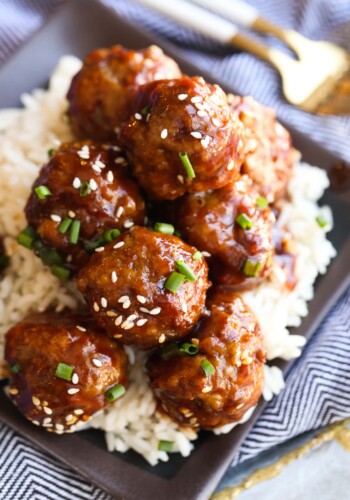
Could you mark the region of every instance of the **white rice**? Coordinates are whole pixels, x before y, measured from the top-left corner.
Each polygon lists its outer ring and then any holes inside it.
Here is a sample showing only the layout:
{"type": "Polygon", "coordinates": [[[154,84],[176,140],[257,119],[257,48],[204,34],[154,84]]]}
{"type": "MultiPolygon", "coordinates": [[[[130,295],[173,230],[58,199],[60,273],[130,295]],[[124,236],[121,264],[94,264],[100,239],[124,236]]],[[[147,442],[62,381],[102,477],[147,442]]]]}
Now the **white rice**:
{"type": "MultiPolygon", "coordinates": [[[[33,182],[41,166],[47,159],[47,150],[73,138],[64,117],[66,105],[65,95],[72,77],[81,66],[81,61],[70,55],[62,58],[52,77],[47,91],[39,90],[22,96],[23,110],[4,110],[0,112],[0,217],[0,234],[5,236],[5,248],[12,261],[0,283],[0,378],[2,370],[4,335],[9,328],[32,311],[43,311],[53,305],[58,311],[66,307],[74,309],[81,299],[74,286],[64,287],[33,254],[16,243],[16,236],[26,224],[23,209],[33,182]]],[[[288,229],[295,238],[299,255],[298,266],[299,283],[292,292],[285,291],[278,268],[274,269],[271,279],[257,288],[242,295],[258,317],[264,336],[269,360],[280,358],[287,360],[298,357],[305,342],[304,337],[289,334],[287,327],[298,326],[307,312],[307,301],[313,297],[313,284],[317,274],[324,273],[335,251],[314,218],[321,212],[317,202],[328,185],[328,180],[324,171],[303,163],[296,166],[294,175],[289,185],[290,201],[283,208],[278,224],[288,229]]],[[[132,449],[144,456],[152,465],[170,458],[166,452],[158,451],[159,440],[174,441],[174,450],[188,457],[193,447],[192,441],[198,436],[194,431],[181,429],[168,418],[156,412],[156,405],[144,368],[147,355],[127,347],[131,366],[129,375],[130,385],[125,396],[108,409],[92,418],[89,425],[104,430],[108,449],[123,452],[132,449]]],[[[265,366],[265,382],[263,397],[268,400],[283,389],[284,383],[281,371],[276,366],[265,366]]],[[[215,431],[217,433],[230,431],[236,424],[231,424],[215,431]]],[[[323,207],[322,211],[330,222],[331,213],[328,207],[323,207]]],[[[253,408],[244,417],[243,421],[249,418],[253,408]]]]}

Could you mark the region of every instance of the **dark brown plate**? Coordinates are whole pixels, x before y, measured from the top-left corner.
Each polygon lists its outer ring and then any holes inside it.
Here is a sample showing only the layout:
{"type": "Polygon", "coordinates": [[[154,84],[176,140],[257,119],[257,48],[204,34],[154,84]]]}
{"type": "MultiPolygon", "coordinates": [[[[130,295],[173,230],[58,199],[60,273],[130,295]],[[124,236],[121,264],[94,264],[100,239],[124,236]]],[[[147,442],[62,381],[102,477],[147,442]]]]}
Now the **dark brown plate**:
{"type": "MultiPolygon", "coordinates": [[[[39,429],[25,421],[0,390],[0,418],[29,439],[63,461],[117,498],[150,500],[170,498],[174,500],[207,499],[224,473],[240,443],[262,410],[263,404],[259,405],[252,419],[246,424],[238,427],[230,434],[218,437],[204,432],[197,442],[195,450],[186,460],[174,454],[167,463],[150,468],[143,459],[131,451],[126,454],[108,453],[104,443],[103,433],[98,431],[87,431],[74,435],[54,436],[39,429]]],[[[204,73],[186,61],[186,53],[175,46],[157,39],[128,24],[107,8],[92,0],[71,0],[60,7],[47,23],[0,71],[0,107],[18,106],[20,93],[45,85],[60,56],[68,53],[82,57],[95,48],[119,43],[131,48],[141,48],[156,42],[178,61],[185,73],[192,74],[204,73]]],[[[309,314],[295,332],[309,337],[330,308],[340,296],[350,281],[349,257],[350,253],[350,197],[343,185],[343,190],[329,190],[323,201],[332,207],[335,219],[335,227],[328,236],[339,252],[327,274],[318,280],[314,300],[310,303],[309,314]]],[[[293,133],[295,144],[301,150],[306,161],[330,170],[337,162],[336,158],[299,134],[293,133]]],[[[215,81],[215,76],[208,73],[203,75],[208,81],[215,81]]],[[[291,364],[283,364],[285,371],[291,364]]]]}

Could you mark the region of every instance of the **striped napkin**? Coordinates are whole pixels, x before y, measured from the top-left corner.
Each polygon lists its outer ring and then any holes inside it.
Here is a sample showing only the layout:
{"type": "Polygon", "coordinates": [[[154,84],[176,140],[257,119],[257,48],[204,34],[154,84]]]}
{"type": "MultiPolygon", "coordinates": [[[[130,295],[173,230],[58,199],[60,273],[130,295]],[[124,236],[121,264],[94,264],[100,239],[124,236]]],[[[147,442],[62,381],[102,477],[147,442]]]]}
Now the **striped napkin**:
{"type": "MultiPolygon", "coordinates": [[[[288,376],[285,390],[270,402],[233,459],[233,466],[269,448],[308,430],[312,430],[350,416],[350,388],[349,384],[350,362],[350,290],[348,290],[329,314],[305,348],[302,356],[294,364],[288,376]]],[[[191,60],[201,68],[214,70],[218,80],[232,84],[241,94],[250,94],[262,102],[277,109],[280,118],[346,160],[350,161],[350,117],[314,117],[292,107],[285,102],[281,93],[277,74],[269,66],[247,54],[241,53],[233,54],[225,48],[191,32],[157,14],[153,13],[130,0],[103,0],[107,4],[116,9],[120,15],[130,19],[186,49],[191,60]]],[[[6,426],[0,422],[0,500],[66,499],[107,500],[109,496],[58,461],[37,449],[6,426]]],[[[329,39],[350,51],[350,0],[249,0],[265,17],[286,27],[292,27],[311,38],[329,39]]],[[[4,63],[19,46],[36,30],[41,26],[60,0],[0,0],[0,64],[4,63]]],[[[271,39],[272,43],[280,48],[279,43],[271,39]]]]}

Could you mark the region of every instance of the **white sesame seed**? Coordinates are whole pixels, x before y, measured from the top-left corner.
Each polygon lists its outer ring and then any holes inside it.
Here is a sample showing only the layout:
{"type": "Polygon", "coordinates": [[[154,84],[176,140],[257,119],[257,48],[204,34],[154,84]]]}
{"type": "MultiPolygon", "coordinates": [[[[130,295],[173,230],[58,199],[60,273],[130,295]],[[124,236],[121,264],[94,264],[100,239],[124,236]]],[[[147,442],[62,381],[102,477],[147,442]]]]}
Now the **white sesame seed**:
{"type": "Polygon", "coordinates": [[[121,327],[125,330],[128,330],[134,327],[135,326],[133,322],[128,322],[126,326],[122,327],[124,326],[121,327]]]}
{"type": "Polygon", "coordinates": [[[41,425],[40,424],[40,422],[36,420],[32,420],[32,423],[37,426],[41,425]]]}
{"type": "Polygon", "coordinates": [[[46,415],[51,415],[53,413],[52,409],[51,409],[48,407],[44,407],[43,409],[44,413],[48,414],[46,415]]]}
{"type": "Polygon", "coordinates": [[[150,313],[150,309],[149,311],[148,309],[144,307],[140,307],[140,310],[141,312],[150,313]]]}
{"type": "Polygon", "coordinates": [[[104,149],[107,149],[112,150],[118,152],[122,151],[120,150],[122,149],[118,146],[114,145],[107,145],[109,146],[105,146],[104,149]]]}
{"type": "Polygon", "coordinates": [[[98,187],[98,186],[95,180],[94,179],[90,179],[89,184],[92,191],[96,191],[98,187]]]}
{"type": "Polygon", "coordinates": [[[177,177],[178,181],[182,184],[184,184],[184,177],[182,175],[178,175],[177,177]]]}
{"type": "Polygon", "coordinates": [[[116,283],[118,279],[117,275],[115,271],[114,270],[111,274],[111,279],[113,283],[116,283]]]}
{"type": "Polygon", "coordinates": [[[132,221],[127,221],[124,223],[124,227],[128,229],[129,228],[131,228],[134,224],[134,222],[132,221]]]}
{"type": "Polygon", "coordinates": [[[127,301],[129,301],[129,296],[127,295],[123,295],[125,296],[121,296],[118,300],[118,303],[123,303],[127,301]]]}
{"type": "Polygon", "coordinates": [[[56,425],[55,423],[55,428],[59,431],[63,431],[64,429],[64,425],[57,423],[56,425]]]}
{"type": "Polygon", "coordinates": [[[68,422],[74,418],[72,414],[70,414],[65,417],[66,422],[68,422]]]}
{"type": "Polygon", "coordinates": [[[138,320],[136,323],[137,326],[143,326],[148,320],[145,318],[138,320]]]}
{"type": "Polygon", "coordinates": [[[222,126],[222,125],[221,121],[216,118],[212,118],[212,122],[214,126],[218,127],[222,126]]]}
{"type": "Polygon", "coordinates": [[[138,314],[134,313],[136,314],[133,314],[127,317],[127,320],[130,321],[134,321],[138,316],[138,314]]]}
{"type": "Polygon", "coordinates": [[[211,391],[212,389],[212,387],[211,386],[207,386],[202,389],[202,393],[207,393],[211,391]]]}
{"type": "Polygon", "coordinates": [[[10,394],[13,395],[17,395],[19,392],[20,391],[16,388],[10,388],[9,391],[10,394]]]}
{"type": "Polygon", "coordinates": [[[188,96],[188,94],[182,93],[184,94],[179,94],[178,97],[179,100],[181,101],[185,100],[188,96]]]}
{"type": "Polygon", "coordinates": [[[108,182],[112,183],[114,180],[114,176],[112,171],[110,169],[107,174],[107,178],[108,182]]]}
{"type": "Polygon", "coordinates": [[[53,214],[50,216],[52,220],[56,222],[60,222],[61,221],[61,217],[59,215],[53,214]]]}
{"type": "Polygon", "coordinates": [[[70,210],[68,213],[68,214],[71,218],[75,218],[76,215],[75,212],[70,210]]]}
{"type": "Polygon", "coordinates": [[[202,101],[202,97],[200,96],[195,96],[191,98],[191,102],[194,103],[198,103],[202,101]]]}
{"type": "Polygon", "coordinates": [[[79,189],[81,185],[81,180],[77,177],[75,177],[73,181],[73,184],[72,184],[75,189],[79,189]]]}
{"type": "Polygon", "coordinates": [[[104,251],[105,249],[105,247],[103,246],[99,247],[98,246],[95,250],[95,252],[99,252],[97,253],[104,251]]]}
{"type": "Polygon", "coordinates": [[[161,334],[161,335],[158,340],[159,343],[164,343],[166,339],[166,338],[165,334],[161,334]]]}
{"type": "Polygon", "coordinates": [[[182,310],[185,314],[188,310],[187,305],[185,304],[183,304],[182,306],[182,310]]]}
{"type": "Polygon", "coordinates": [[[131,304],[130,300],[128,300],[124,302],[123,305],[123,309],[127,309],[129,308],[131,304]]]}
{"type": "Polygon", "coordinates": [[[102,172],[101,168],[97,166],[94,162],[92,165],[92,168],[95,172],[100,173],[102,172]]]}
{"type": "Polygon", "coordinates": [[[122,315],[120,315],[115,321],[115,325],[118,326],[122,323],[122,315]]]}
{"type": "Polygon", "coordinates": [[[201,133],[197,131],[193,131],[192,133],[191,131],[191,136],[195,138],[200,139],[202,138],[202,134],[201,133]]]}
{"type": "Polygon", "coordinates": [[[125,243],[126,242],[123,241],[119,242],[112,247],[115,249],[117,249],[122,247],[122,245],[123,247],[125,243]]]}
{"type": "Polygon", "coordinates": [[[161,308],[159,307],[152,309],[150,312],[151,315],[157,315],[161,312],[161,308]]]}
{"type": "Polygon", "coordinates": [[[168,135],[168,131],[167,129],[163,129],[160,135],[161,139],[166,139],[168,135]]]}
{"type": "Polygon", "coordinates": [[[84,412],[85,411],[81,409],[78,409],[74,410],[74,413],[77,415],[82,415],[84,412]]]}
{"type": "Polygon", "coordinates": [[[121,334],[116,334],[112,337],[117,339],[122,338],[123,335],[121,334]]]}
{"type": "Polygon", "coordinates": [[[67,262],[72,262],[72,256],[73,255],[69,254],[66,259],[67,262]]]}
{"type": "Polygon", "coordinates": [[[93,358],[92,362],[96,367],[100,367],[99,368],[103,366],[103,364],[101,360],[96,358],[93,358]]]}
{"type": "Polygon", "coordinates": [[[40,399],[35,396],[33,396],[32,399],[32,401],[35,406],[39,406],[40,404],[40,399]]]}
{"type": "Polygon", "coordinates": [[[117,313],[113,312],[115,311],[110,310],[106,312],[106,315],[109,317],[116,317],[117,315],[117,313]]]}
{"type": "Polygon", "coordinates": [[[43,424],[46,425],[51,423],[52,419],[49,417],[47,417],[43,419],[43,424]]]}
{"type": "Polygon", "coordinates": [[[206,251],[203,251],[201,252],[204,257],[211,257],[211,254],[210,253],[206,251]]]}
{"type": "Polygon", "coordinates": [[[102,297],[100,302],[102,307],[105,308],[106,308],[108,303],[107,304],[107,299],[104,297],[102,297]]]}
{"type": "Polygon", "coordinates": [[[136,114],[134,116],[136,120],[142,120],[142,115],[138,113],[134,113],[136,114]]]}
{"type": "Polygon", "coordinates": [[[117,134],[119,134],[120,130],[120,127],[116,126],[114,129],[114,132],[117,134]]]}
{"type": "Polygon", "coordinates": [[[198,109],[197,114],[199,117],[203,117],[207,116],[207,112],[204,110],[199,110],[198,109]]]}
{"type": "Polygon", "coordinates": [[[230,171],[234,168],[235,165],[233,160],[230,160],[230,161],[227,166],[226,168],[229,172],[230,171]]]}
{"type": "Polygon", "coordinates": [[[141,295],[137,295],[137,299],[140,303],[145,304],[147,299],[143,296],[141,295]]]}
{"type": "Polygon", "coordinates": [[[117,210],[116,215],[118,219],[123,213],[124,211],[124,209],[121,205],[117,210]]]}
{"type": "Polygon", "coordinates": [[[77,325],[76,328],[82,332],[86,332],[87,331],[86,328],[83,327],[79,325],[77,325]]]}
{"type": "Polygon", "coordinates": [[[117,164],[122,164],[126,163],[126,161],[124,157],[118,157],[113,161],[117,164]]]}
{"type": "Polygon", "coordinates": [[[79,381],[79,377],[77,373],[74,373],[72,377],[72,382],[74,385],[78,384],[79,381]]]}
{"type": "Polygon", "coordinates": [[[82,146],[81,150],[78,151],[77,154],[81,159],[89,159],[90,154],[89,151],[89,147],[87,145],[83,145],[85,146],[82,146]]]}
{"type": "Polygon", "coordinates": [[[73,395],[79,392],[81,390],[77,388],[70,388],[70,390],[69,388],[67,392],[69,395],[73,395]]]}
{"type": "Polygon", "coordinates": [[[208,147],[208,143],[206,139],[202,139],[201,142],[202,147],[206,149],[208,147]]]}
{"type": "Polygon", "coordinates": [[[94,302],[93,307],[93,308],[95,312],[99,312],[100,309],[98,304],[96,303],[98,302],[94,302]]]}

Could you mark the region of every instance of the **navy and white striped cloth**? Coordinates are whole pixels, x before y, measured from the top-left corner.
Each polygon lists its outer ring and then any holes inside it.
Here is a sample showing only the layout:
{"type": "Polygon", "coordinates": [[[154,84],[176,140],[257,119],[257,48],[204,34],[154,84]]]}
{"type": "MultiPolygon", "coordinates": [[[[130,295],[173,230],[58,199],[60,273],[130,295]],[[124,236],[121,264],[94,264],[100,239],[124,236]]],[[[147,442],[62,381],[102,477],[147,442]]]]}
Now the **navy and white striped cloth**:
{"type": "MultiPolygon", "coordinates": [[[[234,465],[268,448],[306,431],[323,426],[350,415],[350,291],[349,289],[328,316],[305,348],[302,357],[297,360],[289,374],[286,387],[282,394],[270,402],[233,460],[234,465]]],[[[277,109],[279,117],[346,160],[350,161],[350,117],[314,117],[292,107],[285,102],[280,91],[278,76],[268,65],[245,53],[231,54],[226,49],[171,22],[129,0],[103,0],[123,15],[186,49],[190,58],[201,68],[214,70],[218,80],[229,82],[242,94],[251,94],[259,100],[277,109]]],[[[37,449],[0,422],[0,500],[43,500],[72,499],[106,500],[110,497],[61,463],[37,449]]],[[[293,27],[310,38],[320,38],[332,40],[350,51],[350,0],[248,0],[266,17],[286,27],[293,27]]],[[[6,61],[20,44],[42,24],[61,0],[0,0],[0,64],[6,61]]]]}

